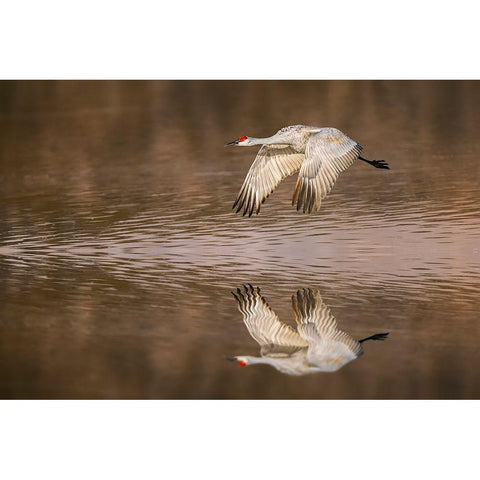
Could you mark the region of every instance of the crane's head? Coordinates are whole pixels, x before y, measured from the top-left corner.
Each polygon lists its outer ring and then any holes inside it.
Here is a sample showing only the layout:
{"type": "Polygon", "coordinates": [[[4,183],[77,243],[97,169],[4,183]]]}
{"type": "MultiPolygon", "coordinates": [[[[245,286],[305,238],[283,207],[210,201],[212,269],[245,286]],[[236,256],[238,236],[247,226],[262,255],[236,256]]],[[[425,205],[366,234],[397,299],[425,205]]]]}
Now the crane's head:
{"type": "Polygon", "coordinates": [[[246,357],[242,356],[238,356],[236,357],[232,357],[227,359],[233,362],[236,362],[238,366],[243,367],[249,364],[249,359],[246,357]]]}
{"type": "Polygon", "coordinates": [[[251,145],[251,143],[249,137],[245,136],[242,136],[237,139],[233,141],[226,144],[225,146],[237,145],[238,146],[247,146],[251,145]]]}

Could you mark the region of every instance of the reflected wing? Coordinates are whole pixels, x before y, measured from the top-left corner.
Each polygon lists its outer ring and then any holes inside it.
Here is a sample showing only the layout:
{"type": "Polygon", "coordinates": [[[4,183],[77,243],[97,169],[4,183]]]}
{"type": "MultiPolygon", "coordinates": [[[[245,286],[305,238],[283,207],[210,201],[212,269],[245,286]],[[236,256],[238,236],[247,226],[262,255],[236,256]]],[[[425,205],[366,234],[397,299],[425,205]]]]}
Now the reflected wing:
{"type": "Polygon", "coordinates": [[[305,341],[305,345],[301,346],[291,346],[268,344],[270,345],[261,345],[261,356],[266,356],[274,358],[285,358],[290,357],[297,352],[306,348],[307,343],[305,341]]]}
{"type": "Polygon", "coordinates": [[[304,289],[298,291],[292,298],[292,302],[298,327],[298,332],[301,337],[306,340],[309,344],[318,346],[323,341],[324,345],[329,351],[329,353],[333,353],[334,347],[334,342],[339,342],[344,345],[353,353],[357,356],[362,355],[362,348],[359,342],[346,333],[338,329],[337,322],[330,310],[324,303],[318,291],[311,289],[304,289]]]}
{"type": "Polygon", "coordinates": [[[254,340],[262,346],[262,353],[274,356],[288,355],[300,348],[308,346],[307,342],[301,338],[296,330],[280,321],[278,317],[275,313],[269,306],[261,295],[259,287],[255,288],[249,285],[242,290],[238,288],[236,292],[232,292],[238,303],[238,307],[243,316],[243,320],[250,334],[254,340]]]}
{"type": "Polygon", "coordinates": [[[259,213],[261,204],[284,178],[295,173],[299,170],[302,163],[305,157],[304,153],[298,153],[291,146],[273,145],[264,145],[259,151],[247,174],[238,196],[232,208],[235,209],[237,214],[243,207],[243,215],[247,214],[251,216],[253,212],[259,213]]]}
{"type": "Polygon", "coordinates": [[[362,151],[362,147],[339,130],[327,128],[312,136],[307,143],[305,160],[301,166],[293,197],[292,204],[297,203],[297,210],[303,209],[303,213],[310,213],[320,210],[321,200],[330,192],[340,173],[347,169],[358,157],[362,151]]]}

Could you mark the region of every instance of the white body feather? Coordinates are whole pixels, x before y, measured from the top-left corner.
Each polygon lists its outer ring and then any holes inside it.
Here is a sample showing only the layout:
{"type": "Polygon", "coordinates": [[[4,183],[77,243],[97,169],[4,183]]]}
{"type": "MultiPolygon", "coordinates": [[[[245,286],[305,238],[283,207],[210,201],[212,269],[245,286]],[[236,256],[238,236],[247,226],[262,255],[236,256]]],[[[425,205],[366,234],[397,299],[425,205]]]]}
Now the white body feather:
{"type": "Polygon", "coordinates": [[[336,321],[329,309],[322,301],[320,294],[317,290],[307,289],[300,290],[292,298],[293,307],[297,325],[297,330],[282,322],[260,294],[260,289],[249,286],[243,290],[238,289],[234,295],[237,300],[239,309],[243,316],[243,320],[251,336],[261,346],[260,357],[250,356],[237,356],[236,359],[248,364],[268,364],[280,371],[292,375],[301,375],[318,372],[332,372],[338,370],[364,353],[361,344],[348,334],[338,329],[336,321]]]}
{"type": "Polygon", "coordinates": [[[244,137],[243,141],[235,143],[241,146],[263,145],[256,157],[247,174],[236,201],[233,207],[238,212],[243,209],[243,214],[259,213],[261,205],[270,194],[284,178],[299,172],[292,203],[297,205],[297,210],[301,210],[305,213],[317,212],[320,208],[322,199],[330,192],[340,173],[349,167],[360,155],[363,147],[336,128],[323,128],[301,125],[295,125],[283,128],[271,137],[263,138],[244,137]]]}

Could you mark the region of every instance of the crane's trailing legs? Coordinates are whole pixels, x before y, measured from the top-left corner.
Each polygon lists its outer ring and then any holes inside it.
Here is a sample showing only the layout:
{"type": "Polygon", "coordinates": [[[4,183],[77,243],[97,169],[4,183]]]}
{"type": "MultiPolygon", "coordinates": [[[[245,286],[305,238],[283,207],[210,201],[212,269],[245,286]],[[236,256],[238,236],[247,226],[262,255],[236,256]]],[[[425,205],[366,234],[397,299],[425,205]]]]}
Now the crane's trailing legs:
{"type": "Polygon", "coordinates": [[[323,128],[304,125],[295,125],[282,128],[271,137],[259,138],[242,136],[226,145],[247,146],[262,145],[245,177],[245,179],[233,207],[237,214],[243,209],[243,215],[258,214],[262,204],[283,179],[298,172],[298,176],[292,202],[304,213],[313,213],[319,211],[323,200],[331,191],[339,175],[359,159],[379,169],[389,169],[388,163],[383,160],[368,160],[360,156],[362,149],[361,145],[336,128],[328,127],[323,128]]]}
{"type": "Polygon", "coordinates": [[[358,158],[363,161],[377,168],[385,169],[389,169],[388,163],[383,160],[375,160],[371,161],[359,156],[358,158]]]}
{"type": "Polygon", "coordinates": [[[386,339],[388,337],[389,333],[378,333],[360,340],[359,339],[359,343],[361,343],[370,340],[377,340],[382,341],[386,339]]]}

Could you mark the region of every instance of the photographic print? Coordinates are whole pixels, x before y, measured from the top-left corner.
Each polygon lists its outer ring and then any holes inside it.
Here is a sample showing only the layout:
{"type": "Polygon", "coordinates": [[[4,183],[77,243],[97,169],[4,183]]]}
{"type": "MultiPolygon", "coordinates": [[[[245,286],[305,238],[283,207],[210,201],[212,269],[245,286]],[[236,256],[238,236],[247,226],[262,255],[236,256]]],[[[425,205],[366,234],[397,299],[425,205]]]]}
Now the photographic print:
{"type": "Polygon", "coordinates": [[[480,83],[476,81],[274,80],[26,81],[0,81],[0,398],[11,399],[478,399],[480,272],[479,159],[480,83]]]}

